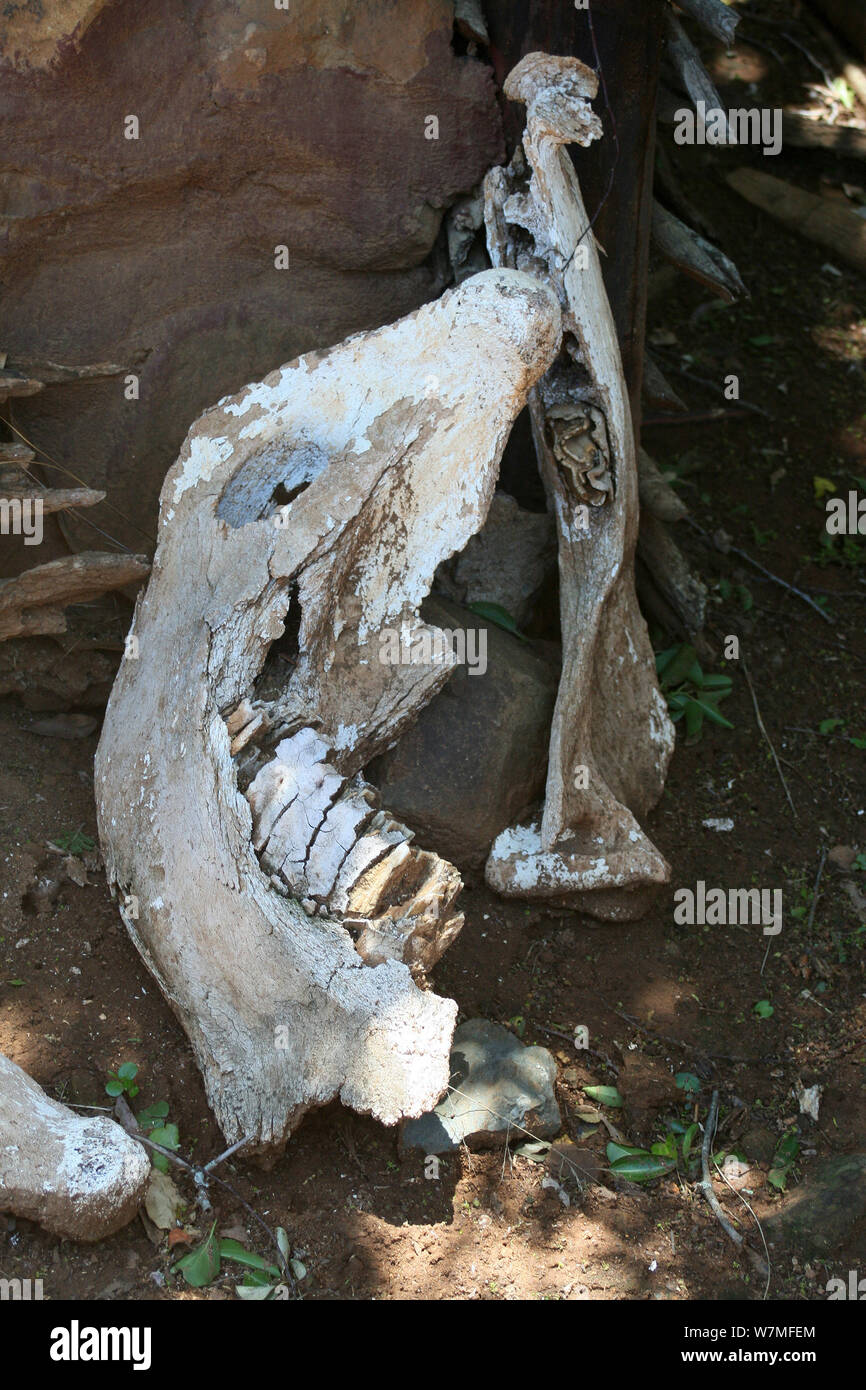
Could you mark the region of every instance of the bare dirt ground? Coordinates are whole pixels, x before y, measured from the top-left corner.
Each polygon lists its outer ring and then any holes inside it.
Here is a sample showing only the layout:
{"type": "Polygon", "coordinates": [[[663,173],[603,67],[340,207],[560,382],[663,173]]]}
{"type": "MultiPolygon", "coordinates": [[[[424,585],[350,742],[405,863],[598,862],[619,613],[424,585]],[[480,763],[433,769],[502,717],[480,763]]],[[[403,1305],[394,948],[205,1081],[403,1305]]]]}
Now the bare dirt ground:
{"type": "MultiPolygon", "coordinates": [[[[741,662],[728,662],[734,693],[722,708],[735,729],[706,727],[701,742],[687,746],[681,731],[663,803],[648,820],[648,832],[673,866],[672,883],[643,921],[622,927],[503,902],[469,878],[464,932],[436,970],[433,987],[457,999],[463,1018],[481,1016],[516,1027],[556,1055],[564,1135],[604,1157],[606,1127],[581,1120],[585,1085],[616,1085],[626,1104],[604,1114],[631,1143],[662,1139],[669,1118],[705,1118],[711,1091],[722,1095],[720,1144],[752,1148],[742,1192],[762,1224],[830,1156],[866,1150],[866,977],[866,871],[824,860],[817,898],[812,895],[825,852],[841,845],[866,851],[866,715],[863,698],[866,543],[854,540],[828,557],[814,477],[866,493],[866,283],[829,254],[775,227],[726,188],[721,174],[744,161],[761,166],[761,152],[685,150],[677,166],[749,285],[750,300],[697,312],[710,296],[680,277],[656,280],[649,321],[665,362],[717,383],[714,391],[675,376],[693,412],[717,405],[723,375],[738,373],[742,397],[768,411],[711,423],[648,427],[643,442],[660,464],[676,468],[696,520],[710,533],[722,525],[739,548],[825,603],[832,625],[735,556],[718,553],[681,527],[678,538],[713,590],[710,642],[739,633],[762,717],[797,809],[793,816],[756,714],[741,662]],[[748,926],[677,926],[672,891],[699,881],[718,886],[782,888],[785,912],[778,938],[748,926]],[[800,1146],[783,1196],[767,1181],[773,1147],[792,1131],[800,1146]],[[817,1082],[824,1087],[818,1122],[800,1114],[795,1092],[817,1082]],[[687,1110],[672,1078],[680,1070],[696,1074],[702,1087],[687,1110]],[[577,1051],[568,1039],[585,1024],[591,1051],[577,1051]],[[714,817],[734,821],[727,833],[704,827],[714,817]]],[[[212,1193],[218,1226],[267,1256],[267,1238],[240,1198],[272,1228],[283,1225],[308,1272],[298,1288],[306,1299],[754,1299],[764,1295],[764,1282],[722,1231],[694,1183],[670,1175],[643,1187],[611,1180],[572,1190],[568,1209],[542,1182],[544,1167],[511,1153],[464,1153],[442,1161],[438,1181],[425,1178],[422,1156],[401,1154],[396,1133],[334,1106],[306,1120],[272,1171],[229,1160],[222,1172],[235,1190],[212,1193]]],[[[98,869],[87,886],[38,887],[59,861],[45,843],[74,830],[95,837],[91,769],[96,737],[61,741],[29,732],[38,715],[11,698],[0,702],[0,1047],[56,1097],[81,1104],[110,1105],[103,1089],[108,1069],[130,1060],[139,1066],[140,1105],[168,1101],[184,1155],[206,1160],[224,1148],[183,1033],[127,937],[98,869]]],[[[50,1299],[233,1299],[234,1271],[196,1292],[170,1271],[175,1256],[139,1222],[89,1250],[56,1240],[29,1223],[0,1217],[0,1277],[42,1277],[50,1299]]],[[[731,104],[796,102],[810,73],[803,56],[780,41],[785,61],[743,41],[715,69],[731,104]]],[[[792,1246],[772,1247],[769,1298],[823,1299],[828,1278],[865,1264],[866,1232],[855,1224],[823,1260],[792,1246]]],[[[772,160],[772,173],[836,199],[865,182],[863,165],[797,150],[772,160]]],[[[724,1207],[748,1234],[756,1225],[730,1191],[724,1207]]],[[[187,1224],[202,1235],[208,1226],[200,1215],[187,1224]]]]}

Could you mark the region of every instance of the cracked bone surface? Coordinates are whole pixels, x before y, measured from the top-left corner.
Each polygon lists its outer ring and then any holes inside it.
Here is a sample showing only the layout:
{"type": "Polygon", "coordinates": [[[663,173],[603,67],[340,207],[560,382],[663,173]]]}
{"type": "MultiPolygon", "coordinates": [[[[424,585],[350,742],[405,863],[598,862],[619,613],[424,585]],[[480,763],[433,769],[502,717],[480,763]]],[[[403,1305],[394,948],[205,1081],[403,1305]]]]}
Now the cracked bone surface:
{"type": "Polygon", "coordinates": [[[130,1137],[118,1123],[103,1117],[81,1116],[51,1098],[15,1063],[0,1053],[0,1210],[34,1221],[52,1233],[78,1241],[97,1241],[113,1234],[133,1218],[144,1195],[151,1168],[145,1148],[130,1137]]]}
{"type": "Polygon", "coordinates": [[[559,303],[550,287],[517,270],[494,269],[468,279],[440,299],[392,325],[297,359],[207,411],[192,428],[161,492],[158,546],[148,587],[137,603],[131,648],[112,690],[96,760],[96,811],[109,881],[119,888],[126,927],[190,1036],[215,1113],[228,1141],[274,1157],[307,1110],[336,1098],[389,1124],[432,1108],[447,1086],[456,1004],[419,988],[412,976],[457,929],[451,867],[411,849],[405,829],[377,811],[358,775],[444,683],[455,661],[449,650],[439,662],[391,664],[383,659],[382,635],[437,638],[417,615],[439,562],[460,550],[483,523],[493,495],[499,459],[514,419],[562,341],[559,303]],[[284,635],[291,604],[301,611],[297,658],[273,700],[259,699],[255,689],[271,645],[284,635]]]}
{"type": "Polygon", "coordinates": [[[532,271],[553,286],[562,304],[563,352],[529,396],[533,433],[549,504],[557,519],[563,666],[553,723],[543,815],[534,823],[505,829],[494,843],[486,867],[487,882],[502,895],[555,900],[603,919],[629,919],[640,915],[669,875],[668,865],[637,822],[660,797],[675,737],[657,682],[653,654],[635,595],[633,566],[638,524],[638,479],[631,416],[614,325],[602,279],[599,259],[567,144],[587,145],[602,133],[589,102],[598,89],[595,75],[576,59],[533,53],[522,59],[505,80],[505,94],[527,106],[524,139],[508,169],[492,169],[485,182],[485,220],[491,261],[532,271]]]}

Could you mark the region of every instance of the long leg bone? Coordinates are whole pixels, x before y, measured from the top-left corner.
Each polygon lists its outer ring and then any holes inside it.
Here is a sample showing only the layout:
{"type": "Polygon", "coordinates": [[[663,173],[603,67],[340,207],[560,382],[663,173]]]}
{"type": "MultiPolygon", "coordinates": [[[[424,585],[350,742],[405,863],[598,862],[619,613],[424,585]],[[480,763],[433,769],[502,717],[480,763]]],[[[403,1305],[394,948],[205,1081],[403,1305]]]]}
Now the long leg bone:
{"type": "Polygon", "coordinates": [[[552,290],[521,272],[495,269],[470,278],[440,300],[393,325],[296,360],[211,409],[193,427],[163,487],[153,576],[134,616],[137,658],[125,660],[111,696],[96,761],[97,812],[108,874],[123,896],[122,914],[134,941],[190,1035],[219,1124],[230,1143],[247,1137],[250,1149],[274,1154],[308,1109],[336,1098],[389,1124],[431,1108],[447,1085],[456,1004],[419,989],[409,973],[454,927],[449,869],[405,851],[400,862],[386,862],[374,837],[406,843],[397,824],[366,822],[363,786],[347,794],[346,782],[391,741],[448,677],[454,657],[428,665],[385,663],[381,638],[394,630],[430,635],[417,613],[440,561],[461,549],[483,523],[494,491],[497,465],[514,418],[560,346],[560,308],[552,290]],[[281,694],[256,708],[255,686],[271,644],[282,636],[292,600],[300,604],[299,654],[281,694]],[[291,746],[269,771],[260,736],[291,746]],[[340,907],[361,933],[357,945],[336,916],[340,907]],[[264,716],[241,749],[237,744],[260,711],[264,716]],[[349,849],[337,868],[335,846],[349,849]]]}
{"type": "Polygon", "coordinates": [[[589,144],[602,130],[587,100],[596,94],[596,76],[577,60],[530,53],[508,75],[504,92],[526,104],[525,161],[519,150],[508,170],[493,169],[485,182],[485,217],[492,261],[531,269],[554,286],[563,306],[564,352],[529,397],[533,430],[547,492],[558,522],[563,669],[552,729],[546,798],[540,822],[503,831],[492,848],[486,871],[489,884],[508,896],[553,898],[605,919],[638,917],[668,875],[668,866],[636,822],[659,798],[673,747],[673,730],[656,682],[653,656],[634,592],[633,561],[638,525],[637,471],[631,418],[617,342],[597,253],[566,143],[589,144]]]}

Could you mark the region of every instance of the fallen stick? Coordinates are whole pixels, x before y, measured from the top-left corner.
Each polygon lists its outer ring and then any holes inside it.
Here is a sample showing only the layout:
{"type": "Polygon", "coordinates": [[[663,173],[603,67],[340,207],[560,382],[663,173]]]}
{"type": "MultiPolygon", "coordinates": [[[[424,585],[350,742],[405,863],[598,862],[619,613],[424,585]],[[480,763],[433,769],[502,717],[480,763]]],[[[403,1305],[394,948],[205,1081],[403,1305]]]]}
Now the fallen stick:
{"type": "Polygon", "coordinates": [[[657,409],[686,412],[686,405],[666,380],[658,365],[648,352],[645,351],[643,381],[642,386],[644,399],[651,406],[657,409]]]}
{"type": "Polygon", "coordinates": [[[727,1235],[738,1248],[744,1247],[744,1236],[736,1231],[724,1213],[713,1189],[709,1165],[709,1157],[711,1144],[715,1131],[718,1117],[719,1093],[716,1089],[712,1095],[710,1107],[704,1130],[701,1157],[703,1179],[698,1185],[703,1191],[709,1206],[727,1235]]]}
{"type": "Polygon", "coordinates": [[[737,1232],[725,1215],[713,1189],[709,1163],[711,1142],[716,1130],[719,1102],[719,1093],[717,1089],[712,1095],[709,1113],[705,1126],[701,1154],[703,1180],[698,1185],[703,1191],[708,1204],[722,1228],[734,1244],[745,1252],[756,1271],[769,1278],[769,1266],[746,1243],[742,1234],[737,1232]]]}
{"type": "Polygon", "coordinates": [[[661,255],[684,273],[712,290],[728,303],[740,297],[748,297],[748,293],[734,264],[722,251],[654,201],[652,216],[652,238],[661,255]]]}
{"type": "Polygon", "coordinates": [[[738,408],[716,408],[708,411],[681,413],[669,413],[652,416],[645,416],[641,422],[644,427],[666,426],[672,424],[680,425],[685,424],[709,423],[727,419],[744,418],[748,417],[749,411],[738,408]]]}
{"type": "Polygon", "coordinates": [[[642,447],[638,455],[639,496],[641,507],[663,522],[676,522],[688,515],[688,507],[667,481],[656,462],[642,447]]]}
{"type": "Polygon", "coordinates": [[[783,116],[783,144],[803,148],[815,148],[831,151],[840,156],[866,159],[866,131],[857,127],[830,125],[827,121],[814,119],[798,114],[785,112],[783,116]]]}
{"type": "Polygon", "coordinates": [[[117,376],[131,370],[131,367],[105,362],[79,366],[74,366],[41,359],[26,355],[14,354],[11,367],[36,378],[43,384],[59,384],[99,378],[117,376]]]}
{"type": "Polygon", "coordinates": [[[666,603],[673,611],[689,636],[700,632],[705,623],[707,591],[670,535],[665,524],[646,510],[641,516],[637,552],[666,603]]]}
{"type": "Polygon", "coordinates": [[[709,238],[716,238],[719,234],[703,211],[695,207],[683,188],[667,146],[661,139],[657,138],[655,154],[654,181],[653,186],[677,216],[709,238]]]}
{"type": "Polygon", "coordinates": [[[726,554],[734,554],[747,562],[773,582],[795,595],[807,604],[827,622],[833,626],[835,619],[823,609],[805,592],[783,580],[754,559],[746,552],[730,543],[723,548],[716,545],[703,529],[690,516],[687,521],[701,536],[706,544],[726,554]]]}
{"type": "Polygon", "coordinates": [[[741,168],[727,176],[726,182],[746,200],[792,231],[828,249],[859,271],[866,272],[866,221],[852,210],[753,169],[741,168]]]}
{"type": "Polygon", "coordinates": [[[769,748],[788,801],[795,819],[797,819],[797,814],[777,753],[764,725],[753,684],[746,661],[743,655],[742,660],[743,670],[751,696],[758,727],[769,748]]]}
{"type": "Polygon", "coordinates": [[[718,92],[704,66],[696,49],[672,11],[668,11],[665,24],[666,45],[665,54],[679,81],[695,105],[700,101],[704,102],[707,110],[720,109],[722,105],[718,92]]]}
{"type": "MultiPolygon", "coordinates": [[[[666,363],[666,369],[695,384],[714,390],[718,390],[718,382],[696,375],[674,363],[666,363]]],[[[758,414],[767,419],[774,418],[767,410],[751,402],[740,399],[738,403],[739,409],[758,414]]]]}
{"type": "Polygon", "coordinates": [[[94,506],[105,499],[105,492],[91,489],[50,489],[38,486],[21,486],[17,484],[7,487],[0,480],[0,496],[7,500],[38,502],[44,515],[72,508],[94,506]]]}
{"type": "Polygon", "coordinates": [[[722,42],[729,46],[733,41],[739,20],[737,13],[721,0],[677,0],[678,7],[722,42]]]}
{"type": "Polygon", "coordinates": [[[17,636],[55,634],[67,630],[63,607],[92,599],[108,591],[143,581],[151,567],[143,556],[97,552],[83,552],[32,568],[14,578],[0,581],[0,641],[17,636]]]}
{"type": "Polygon", "coordinates": [[[34,395],[43,390],[44,382],[0,369],[0,403],[4,402],[11,397],[25,397],[34,395]]]}

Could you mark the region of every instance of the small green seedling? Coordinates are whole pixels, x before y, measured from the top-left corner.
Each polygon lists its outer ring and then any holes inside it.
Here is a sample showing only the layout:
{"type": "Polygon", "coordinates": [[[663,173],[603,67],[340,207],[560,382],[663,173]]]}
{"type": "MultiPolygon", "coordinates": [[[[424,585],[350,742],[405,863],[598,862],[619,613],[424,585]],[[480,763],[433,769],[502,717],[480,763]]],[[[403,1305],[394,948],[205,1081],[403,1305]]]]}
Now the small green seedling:
{"type": "Polygon", "coordinates": [[[779,1142],[768,1173],[768,1183],[778,1191],[785,1191],[789,1174],[800,1152],[800,1146],[799,1141],[794,1131],[788,1131],[779,1142]]]}
{"type": "Polygon", "coordinates": [[[73,831],[65,832],[58,836],[53,837],[51,843],[61,850],[70,855],[75,856],[95,850],[95,840],[82,832],[80,827],[73,831]]]}
{"type": "Polygon", "coordinates": [[[113,1098],[125,1094],[129,1099],[133,1099],[139,1092],[139,1088],[135,1083],[135,1079],[138,1073],[138,1068],[135,1064],[127,1062],[121,1065],[116,1072],[108,1072],[109,1079],[105,1087],[106,1093],[113,1098]]]}

